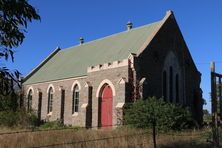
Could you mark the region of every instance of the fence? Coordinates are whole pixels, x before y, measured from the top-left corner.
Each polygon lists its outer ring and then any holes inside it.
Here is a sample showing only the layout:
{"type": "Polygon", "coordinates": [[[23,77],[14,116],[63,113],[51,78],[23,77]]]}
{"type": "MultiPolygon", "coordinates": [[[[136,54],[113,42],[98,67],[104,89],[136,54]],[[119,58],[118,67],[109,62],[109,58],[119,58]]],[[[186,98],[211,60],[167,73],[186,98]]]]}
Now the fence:
{"type": "Polygon", "coordinates": [[[48,128],[50,129],[45,129],[31,128],[27,130],[18,131],[8,132],[3,132],[1,133],[0,131],[0,135],[8,135],[13,134],[28,133],[41,132],[54,131],[65,130],[69,130],[84,129],[93,129],[108,128],[113,128],[125,126],[129,126],[131,124],[125,125],[121,125],[118,124],[114,125],[109,125],[101,127],[96,126],[86,127],[75,127],[77,128],[73,127],[60,127],[57,129],[55,129],[51,128],[53,129],[48,128]]]}
{"type": "MultiPolygon", "coordinates": [[[[67,128],[44,130],[36,130],[38,129],[24,131],[10,132],[4,133],[0,133],[0,147],[31,147],[35,148],[54,147],[91,147],[148,147],[152,147],[152,134],[151,130],[131,130],[123,127],[121,128],[116,128],[116,130],[103,129],[101,130],[78,130],[71,128],[67,128]],[[102,132],[105,130],[107,132],[102,132]]],[[[179,139],[182,140],[187,140],[187,142],[192,142],[193,140],[200,139],[207,131],[200,131],[196,132],[190,132],[178,134],[172,133],[159,133],[157,140],[158,146],[167,142],[167,145],[171,143],[175,143],[175,141],[179,139]]],[[[202,139],[206,142],[206,138],[202,139]]],[[[92,127],[95,128],[97,127],[92,127]]]]}
{"type": "Polygon", "coordinates": [[[222,74],[216,73],[215,70],[215,63],[213,62],[211,62],[211,99],[212,107],[211,105],[212,113],[212,129],[213,135],[212,142],[215,148],[216,147],[220,147],[220,143],[219,130],[218,123],[220,123],[222,118],[222,88],[222,74]]]}
{"type": "MultiPolygon", "coordinates": [[[[80,147],[85,147],[87,143],[102,141],[104,141],[112,139],[112,140],[121,138],[125,138],[134,137],[141,136],[147,134],[147,135],[151,133],[147,132],[141,132],[143,133],[134,134],[124,135],[118,136],[114,136],[102,138],[93,139],[85,140],[70,142],[64,143],[60,143],[48,145],[36,146],[32,147],[35,148],[51,147],[59,146],[70,145],[75,146],[73,145],[79,144],[82,146],[80,147]]],[[[143,143],[135,144],[131,146],[139,145],[142,146],[146,143],[143,141],[143,143]]]]}

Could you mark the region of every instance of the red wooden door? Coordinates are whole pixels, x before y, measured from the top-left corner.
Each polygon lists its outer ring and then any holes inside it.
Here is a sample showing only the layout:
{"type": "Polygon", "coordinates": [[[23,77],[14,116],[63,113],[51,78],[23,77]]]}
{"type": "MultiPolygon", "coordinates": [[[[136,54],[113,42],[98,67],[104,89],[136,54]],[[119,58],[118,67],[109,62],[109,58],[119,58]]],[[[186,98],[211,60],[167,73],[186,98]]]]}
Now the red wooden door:
{"type": "Polygon", "coordinates": [[[112,125],[112,112],[113,114],[112,109],[113,97],[111,88],[109,88],[111,87],[107,85],[103,90],[102,94],[101,105],[101,127],[108,127],[112,125]]]}

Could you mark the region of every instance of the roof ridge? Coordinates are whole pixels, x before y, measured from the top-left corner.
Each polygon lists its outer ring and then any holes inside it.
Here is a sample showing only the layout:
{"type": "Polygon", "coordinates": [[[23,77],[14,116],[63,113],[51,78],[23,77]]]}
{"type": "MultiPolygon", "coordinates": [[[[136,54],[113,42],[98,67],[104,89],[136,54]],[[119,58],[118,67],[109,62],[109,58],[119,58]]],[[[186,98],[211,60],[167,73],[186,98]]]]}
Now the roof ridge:
{"type": "Polygon", "coordinates": [[[84,46],[91,43],[105,39],[110,37],[117,36],[117,35],[129,32],[134,31],[138,29],[139,29],[150,26],[151,25],[155,25],[153,24],[159,23],[163,20],[161,18],[161,20],[153,22],[153,23],[146,24],[141,26],[135,27],[137,28],[132,28],[131,30],[127,30],[116,33],[110,35],[95,39],[96,40],[92,40],[88,42],[83,43],[85,44],[70,46],[72,47],[64,48],[64,49],[59,52],[62,52],[68,50],[70,50],[76,47],[83,46],[84,46]]]}

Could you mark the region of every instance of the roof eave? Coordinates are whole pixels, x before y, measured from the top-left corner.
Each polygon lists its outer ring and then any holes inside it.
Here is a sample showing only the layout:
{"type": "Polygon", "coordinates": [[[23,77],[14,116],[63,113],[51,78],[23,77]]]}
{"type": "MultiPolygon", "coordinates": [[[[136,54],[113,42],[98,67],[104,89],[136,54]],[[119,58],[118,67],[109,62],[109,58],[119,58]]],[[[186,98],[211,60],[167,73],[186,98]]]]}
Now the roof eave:
{"type": "Polygon", "coordinates": [[[26,76],[22,79],[22,83],[24,83],[26,81],[35,73],[46,63],[54,56],[61,50],[60,47],[58,47],[47,57],[35,68],[26,76]]]}

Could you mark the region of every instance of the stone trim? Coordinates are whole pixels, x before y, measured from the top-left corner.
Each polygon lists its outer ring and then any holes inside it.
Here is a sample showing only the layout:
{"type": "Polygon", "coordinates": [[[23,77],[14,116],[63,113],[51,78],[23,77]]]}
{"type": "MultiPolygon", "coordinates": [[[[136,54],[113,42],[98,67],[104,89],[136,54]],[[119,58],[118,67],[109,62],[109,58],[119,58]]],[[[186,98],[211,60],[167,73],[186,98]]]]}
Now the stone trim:
{"type": "Polygon", "coordinates": [[[86,89],[87,87],[91,87],[92,85],[90,82],[86,81],[85,84],[86,89]]]}
{"type": "Polygon", "coordinates": [[[37,88],[37,93],[41,92],[43,91],[39,88],[37,88]]]}
{"type": "Polygon", "coordinates": [[[125,84],[127,80],[125,79],[127,78],[123,77],[119,79],[118,84],[125,84]]]}
{"type": "Polygon", "coordinates": [[[47,89],[47,95],[49,92],[49,90],[52,86],[53,93],[55,93],[55,89],[53,85],[54,84],[49,84],[48,88],[47,89]]]}
{"type": "Polygon", "coordinates": [[[30,86],[27,91],[26,93],[28,97],[28,95],[30,90],[32,90],[33,96],[34,94],[34,88],[31,86],[30,86]]]}
{"type": "Polygon", "coordinates": [[[52,116],[52,111],[48,113],[47,116],[52,116]]]}
{"type": "Polygon", "coordinates": [[[77,80],[75,80],[72,85],[71,88],[72,93],[75,86],[76,85],[78,85],[79,89],[79,92],[81,90],[81,86],[79,81],[77,80]]]}
{"type": "Polygon", "coordinates": [[[72,115],[72,117],[74,117],[78,116],[79,113],[78,112],[74,112],[72,115]]]}
{"type": "Polygon", "coordinates": [[[88,105],[88,103],[83,103],[81,106],[81,108],[86,108],[88,105]]]}
{"type": "Polygon", "coordinates": [[[117,103],[116,108],[123,108],[123,107],[125,103],[121,102],[123,103],[117,103]]]}
{"type": "Polygon", "coordinates": [[[59,86],[59,91],[65,90],[64,89],[64,87],[63,86],[59,86]]]}
{"type": "Polygon", "coordinates": [[[87,69],[87,73],[95,72],[97,71],[110,69],[115,68],[126,66],[128,66],[128,59],[126,59],[119,61],[115,61],[111,63],[110,61],[110,63],[106,63],[93,66],[88,67],[87,69]]]}
{"type": "Polygon", "coordinates": [[[134,68],[135,57],[136,58],[137,57],[135,53],[130,53],[128,57],[129,61],[129,64],[130,68],[134,68]]]}
{"type": "Polygon", "coordinates": [[[115,88],[113,84],[110,80],[106,79],[104,79],[99,85],[97,89],[96,96],[98,99],[100,91],[104,84],[107,84],[111,87],[113,95],[114,97],[116,95],[115,88]]]}

